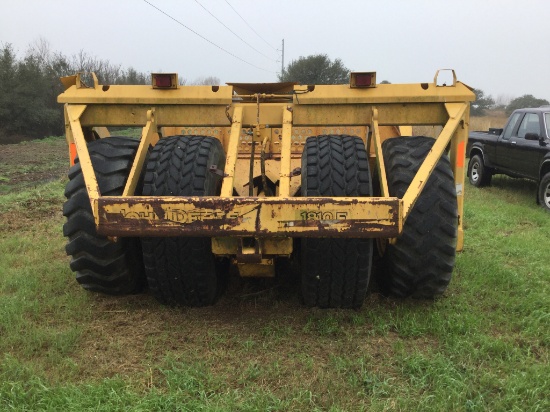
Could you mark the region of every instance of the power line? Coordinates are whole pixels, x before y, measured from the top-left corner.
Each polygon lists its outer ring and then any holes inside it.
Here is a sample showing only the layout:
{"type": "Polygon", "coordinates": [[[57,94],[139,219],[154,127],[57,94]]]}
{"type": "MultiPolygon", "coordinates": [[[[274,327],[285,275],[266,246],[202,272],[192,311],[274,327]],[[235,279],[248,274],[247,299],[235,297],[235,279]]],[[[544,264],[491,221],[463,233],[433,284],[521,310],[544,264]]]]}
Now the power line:
{"type": "Polygon", "coordinates": [[[242,62],[260,70],[262,70],[271,73],[275,73],[273,71],[259,67],[239,57],[220,46],[198,33],[170,15],[159,8],[152,4],[147,0],[142,0],[146,3],[175,22],[193,33],[197,36],[219,49],[231,56],[241,61],[242,62]]]}
{"type": "Polygon", "coordinates": [[[219,19],[207,9],[197,0],[194,1],[198,4],[207,12],[235,36],[248,46],[263,56],[271,60],[276,61],[276,60],[271,58],[255,48],[243,39],[233,31],[219,19]]]}
{"type": "Polygon", "coordinates": [[[226,2],[233,10],[243,21],[257,36],[261,39],[270,47],[276,51],[279,51],[269,43],[259,34],[252,28],[249,24],[236,10],[227,0],[225,0],[226,2]]]}

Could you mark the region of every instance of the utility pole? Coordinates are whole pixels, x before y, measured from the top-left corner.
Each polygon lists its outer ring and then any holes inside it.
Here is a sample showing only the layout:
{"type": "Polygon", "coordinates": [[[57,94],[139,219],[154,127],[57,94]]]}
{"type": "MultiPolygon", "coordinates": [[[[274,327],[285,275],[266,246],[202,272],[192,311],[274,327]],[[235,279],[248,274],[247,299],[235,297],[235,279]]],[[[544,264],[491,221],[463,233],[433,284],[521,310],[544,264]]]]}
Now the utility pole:
{"type": "Polygon", "coordinates": [[[282,51],[281,49],[282,54],[281,63],[282,63],[281,70],[281,77],[285,76],[284,75],[284,39],[282,39],[282,51]]]}

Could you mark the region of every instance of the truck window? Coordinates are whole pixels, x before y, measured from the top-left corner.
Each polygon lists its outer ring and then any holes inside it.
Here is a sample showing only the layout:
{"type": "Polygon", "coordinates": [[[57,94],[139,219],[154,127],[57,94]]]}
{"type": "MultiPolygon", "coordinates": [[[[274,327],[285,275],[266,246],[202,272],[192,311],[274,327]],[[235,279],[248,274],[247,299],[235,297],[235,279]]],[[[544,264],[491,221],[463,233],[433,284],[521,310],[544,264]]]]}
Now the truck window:
{"type": "Polygon", "coordinates": [[[503,135],[503,139],[507,140],[511,138],[512,132],[516,127],[516,125],[522,113],[514,113],[510,119],[506,128],[503,135]]]}
{"type": "Polygon", "coordinates": [[[546,127],[546,136],[550,137],[550,113],[545,113],[544,115],[544,119],[546,127]]]}
{"type": "Polygon", "coordinates": [[[539,119],[538,115],[535,113],[527,113],[523,119],[518,130],[518,138],[524,138],[527,133],[535,133],[540,136],[541,133],[539,119]]]}

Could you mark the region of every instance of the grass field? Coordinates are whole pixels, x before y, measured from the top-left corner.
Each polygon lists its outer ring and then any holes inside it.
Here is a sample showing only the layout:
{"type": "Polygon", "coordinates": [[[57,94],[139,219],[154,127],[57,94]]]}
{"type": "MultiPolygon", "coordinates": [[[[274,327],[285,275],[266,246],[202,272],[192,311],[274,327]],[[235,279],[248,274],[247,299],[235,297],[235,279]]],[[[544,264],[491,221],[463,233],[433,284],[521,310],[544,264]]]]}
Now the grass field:
{"type": "Polygon", "coordinates": [[[535,204],[535,183],[496,176],[491,187],[479,189],[466,185],[464,252],[459,253],[453,280],[445,296],[435,301],[399,300],[381,296],[374,285],[362,309],[356,311],[308,309],[300,304],[298,281],[288,276],[272,281],[231,279],[228,292],[215,306],[202,309],[166,308],[146,294],[116,298],[84,292],[74,281],[64,250],[62,206],[66,155],[63,138],[0,147],[0,410],[275,411],[550,411],[550,306],[549,291],[550,215],[535,204]]]}

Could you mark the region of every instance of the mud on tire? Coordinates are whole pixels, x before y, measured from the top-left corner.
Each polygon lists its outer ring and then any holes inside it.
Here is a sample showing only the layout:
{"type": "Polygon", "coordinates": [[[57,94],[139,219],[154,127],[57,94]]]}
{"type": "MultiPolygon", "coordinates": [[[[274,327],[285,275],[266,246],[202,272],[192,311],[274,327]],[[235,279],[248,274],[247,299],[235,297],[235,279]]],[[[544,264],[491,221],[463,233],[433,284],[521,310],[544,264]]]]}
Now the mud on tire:
{"type": "MultiPolygon", "coordinates": [[[[426,184],[404,225],[403,232],[394,244],[388,244],[383,259],[385,268],[377,276],[380,285],[385,292],[401,297],[412,296],[418,298],[432,298],[443,293],[450,282],[455,260],[458,225],[458,215],[455,184],[449,158],[443,155],[426,184]]],[[[414,137],[401,137],[389,139],[383,143],[382,148],[386,170],[390,195],[402,198],[420,166],[431,149],[435,140],[429,137],[418,136],[414,137]]]]}
{"type": "MultiPolygon", "coordinates": [[[[63,214],[68,218],[63,227],[63,233],[68,239],[65,251],[71,256],[70,267],[76,274],[76,279],[85,289],[114,295],[134,293],[140,291],[145,285],[145,281],[140,240],[137,238],[120,237],[115,243],[97,233],[89,199],[80,164],[76,158],[75,165],[69,169],[69,181],[65,190],[66,201],[63,207],[63,214]]],[[[110,137],[88,143],[88,148],[101,195],[121,195],[139,144],[138,140],[125,137],[110,137]]],[[[139,194],[139,185],[136,193],[139,194]]]]}
{"type": "MultiPolygon", "coordinates": [[[[213,304],[223,288],[224,284],[219,268],[220,262],[215,259],[211,249],[211,238],[205,237],[194,238],[190,237],[151,237],[142,239],[144,261],[150,291],[160,302],[169,305],[204,306],[213,304]]],[[[213,137],[199,136],[172,136],[159,140],[150,155],[145,176],[143,194],[150,196],[219,196],[221,185],[221,177],[208,171],[211,165],[215,165],[222,171],[225,165],[225,155],[221,143],[213,137]]]]}
{"type": "MultiPolygon", "coordinates": [[[[372,239],[334,238],[303,238],[301,242],[302,266],[302,293],[306,305],[324,308],[356,308],[361,306],[365,298],[371,270],[373,244],[372,239]]],[[[344,135],[322,135],[308,138],[302,156],[302,181],[301,191],[303,196],[370,196],[372,191],[368,159],[363,141],[359,137],[344,135]]]]}

